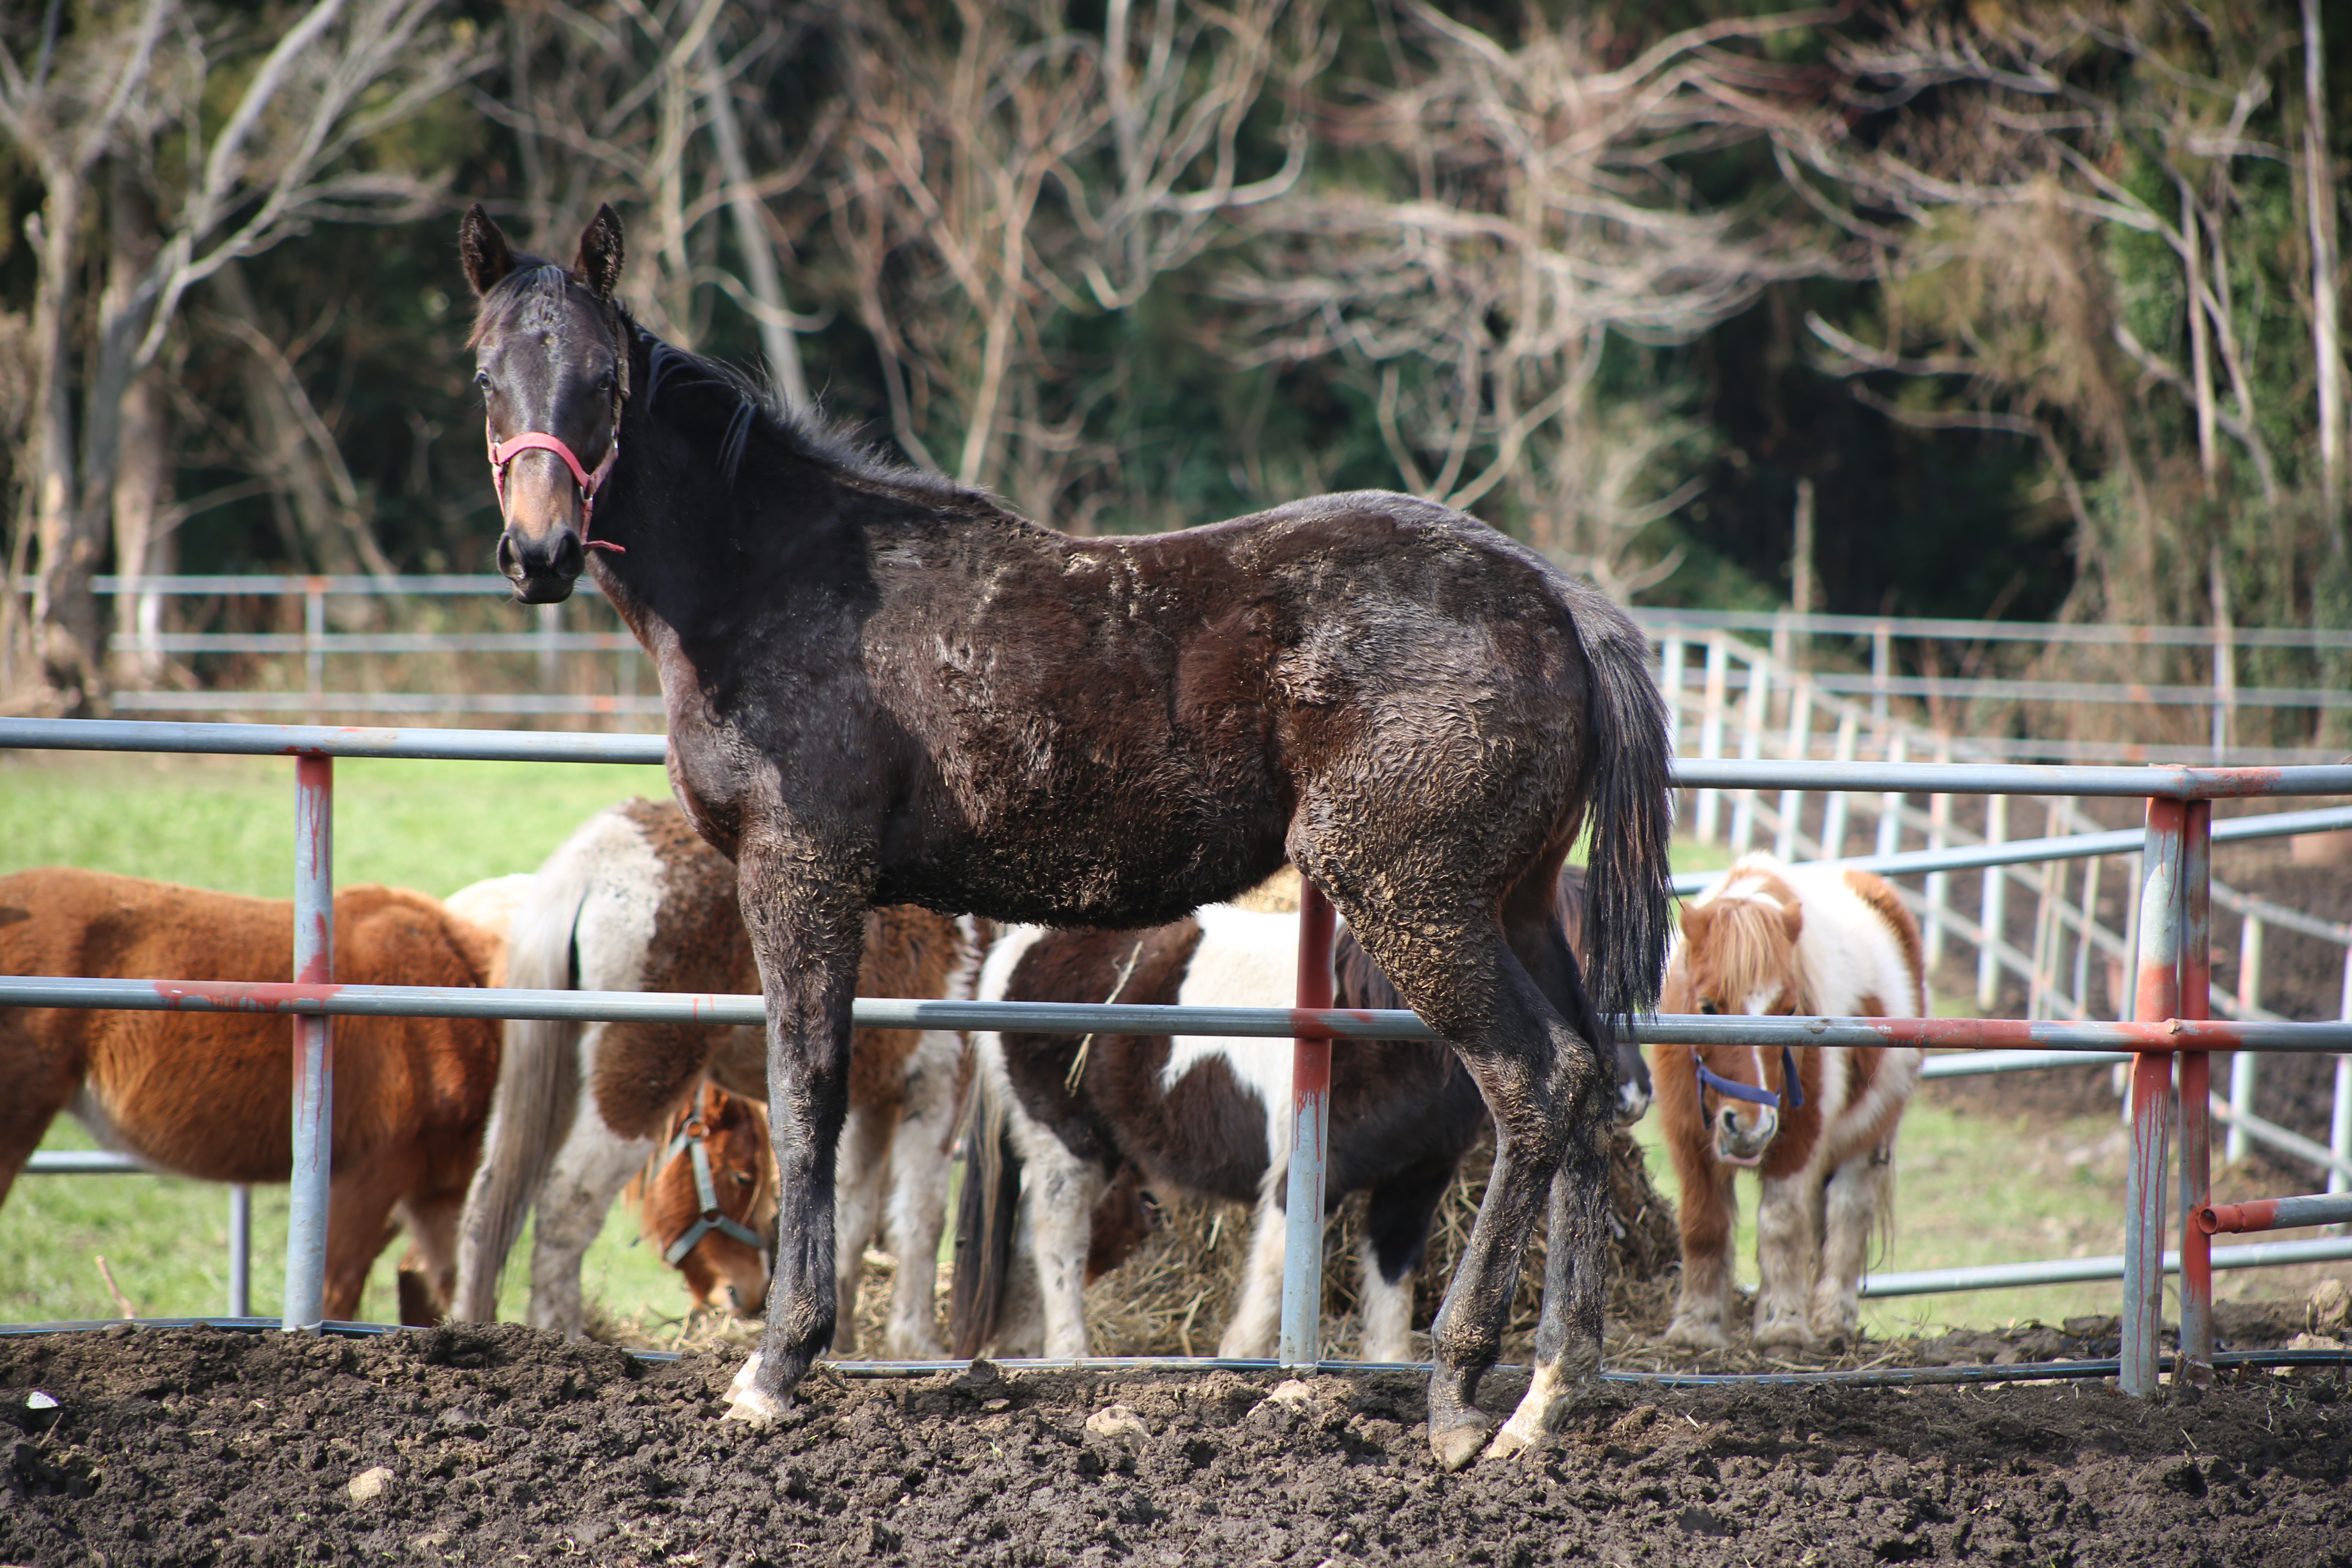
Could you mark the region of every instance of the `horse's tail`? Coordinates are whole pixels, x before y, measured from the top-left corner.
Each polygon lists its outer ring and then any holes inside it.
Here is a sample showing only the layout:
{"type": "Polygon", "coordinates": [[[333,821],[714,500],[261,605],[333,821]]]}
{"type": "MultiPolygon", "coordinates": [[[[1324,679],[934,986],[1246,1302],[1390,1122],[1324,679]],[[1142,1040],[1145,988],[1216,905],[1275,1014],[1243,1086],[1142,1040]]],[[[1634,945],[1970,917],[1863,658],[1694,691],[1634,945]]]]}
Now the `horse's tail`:
{"type": "Polygon", "coordinates": [[[1663,700],[1647,669],[1647,640],[1626,615],[1596,590],[1583,589],[1576,597],[1574,620],[1590,671],[1589,812],[1592,836],[1588,858],[1583,950],[1591,955],[1592,1001],[1608,1024],[1653,1009],[1657,998],[1669,943],[1672,900],[1669,858],[1673,811],[1670,745],[1663,700]]]}
{"type": "MultiPolygon", "coordinates": [[[[457,1288],[449,1314],[455,1321],[494,1321],[503,1266],[577,1109],[579,1074],[577,1047],[583,1026],[576,1021],[509,1020],[482,1152],[460,1221],[457,1288]]],[[[505,984],[517,989],[577,989],[575,928],[596,868],[594,856],[559,851],[542,869],[512,923],[505,984]]]]}
{"type": "Polygon", "coordinates": [[[950,1290],[950,1350],[956,1359],[973,1358],[992,1338],[1011,1276],[1022,1163],[1011,1139],[1000,1076],[981,1063],[961,1128],[967,1156],[958,1207],[950,1290]]]}

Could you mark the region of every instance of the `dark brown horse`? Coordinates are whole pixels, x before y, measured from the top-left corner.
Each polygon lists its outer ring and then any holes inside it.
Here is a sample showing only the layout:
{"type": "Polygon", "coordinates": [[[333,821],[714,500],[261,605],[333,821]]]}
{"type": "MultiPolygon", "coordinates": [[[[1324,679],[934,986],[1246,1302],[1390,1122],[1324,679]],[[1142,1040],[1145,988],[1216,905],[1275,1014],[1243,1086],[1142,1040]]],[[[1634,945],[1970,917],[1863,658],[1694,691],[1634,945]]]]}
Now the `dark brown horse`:
{"type": "Polygon", "coordinates": [[[1580,976],[1552,906],[1557,868],[1589,821],[1597,1007],[1623,1016],[1654,1000],[1667,940],[1668,744],[1641,633],[1606,597],[1472,517],[1378,491],[1323,497],[1215,525],[1148,538],[1074,539],[1017,517],[988,495],[872,460],[751,393],[740,378],[654,339],[614,299],[624,259],[620,221],[601,208],[569,268],[516,255],[479,206],[461,225],[461,256],[480,303],[472,337],[502,516],[499,563],[525,603],[560,602],[587,566],[657,665],[666,700],[673,787],[699,831],[734,861],[768,1007],[772,1123],[783,1207],[767,1331],[738,1383],[733,1415],[772,1419],[834,1331],[833,1171],[866,911],[903,901],[1009,921],[1141,929],[1241,892],[1288,860],[1321,887],[1405,998],[1461,1056],[1497,1122],[1495,1177],[1436,1325],[1430,1436],[1441,1462],[1466,1464],[1487,1442],[1475,1387],[1496,1358],[1520,1253],[1549,1194],[1551,1259],[1534,1384],[1496,1451],[1515,1451],[1599,1362],[1613,1066],[1569,1020],[1580,976]]]}

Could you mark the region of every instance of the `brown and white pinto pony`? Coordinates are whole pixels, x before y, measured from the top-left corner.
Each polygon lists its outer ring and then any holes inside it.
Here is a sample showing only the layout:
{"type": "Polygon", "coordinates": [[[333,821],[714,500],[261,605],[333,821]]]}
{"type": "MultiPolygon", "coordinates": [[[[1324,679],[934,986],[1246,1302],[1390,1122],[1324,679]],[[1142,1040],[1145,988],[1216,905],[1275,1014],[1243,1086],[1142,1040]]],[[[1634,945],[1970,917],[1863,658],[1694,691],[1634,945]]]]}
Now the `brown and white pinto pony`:
{"type": "MultiPolygon", "coordinates": [[[[69,1110],[104,1144],[172,1173],[223,1183],[285,1183],[290,1172],[292,1047],[288,1017],[261,1013],[0,1008],[0,1202],[58,1111],[69,1110]]],[[[336,1058],[324,1310],[330,1320],[356,1320],[371,1265],[402,1224],[409,1231],[431,1301],[423,1321],[430,1322],[450,1293],[457,1216],[472,1175],[499,1061],[499,1026],[492,1020],[353,1016],[332,1020],[336,1058]]],[[[52,867],[0,878],[0,973],[287,983],[293,975],[292,904],[115,875],[52,867]]],[[[339,889],[334,900],[335,976],[343,984],[445,986],[484,985],[497,963],[498,940],[421,893],[365,884],[339,889]]]]}
{"type": "MultiPolygon", "coordinates": [[[[1871,1232],[1891,1215],[1892,1154],[1897,1126],[1919,1077],[1921,1052],[1909,1047],[1766,1048],[1654,1045],[1653,1073],[1663,1131],[1679,1179],[1683,1274],[1668,1341],[1694,1346],[1724,1347],[1734,1279],[1730,1256],[1737,1172],[1753,1169],[1760,1179],[1756,1342],[1806,1346],[1849,1338],[1858,1324],[1858,1290],[1871,1232]]],[[[1873,873],[1832,867],[1790,867],[1760,853],[1745,857],[1685,910],[1662,993],[1662,1012],[1760,1016],[1924,1016],[1927,1009],[1920,933],[1891,887],[1873,873]]]]}
{"type": "MultiPolygon", "coordinates": [[[[576,1339],[584,1330],[580,1264],[620,1191],[665,1145],[673,1116],[705,1080],[764,1102],[769,1092],[764,1032],[754,1026],[509,1021],[479,1174],[465,1205],[453,1316],[462,1321],[494,1321],[499,1274],[528,1214],[536,1208],[529,1321],[576,1339]]],[[[544,863],[511,926],[507,984],[518,989],[759,993],[762,982],[738,904],[736,869],[696,834],[675,804],[635,800],[597,814],[544,863]]],[[[961,1037],[949,1031],[857,1030],[847,1063],[847,1119],[837,1145],[837,1288],[852,1301],[866,1245],[880,1231],[900,1261],[887,1339],[892,1355],[936,1355],[935,1259],[943,1220],[949,1152],[967,1063],[961,1037]]],[[[866,917],[858,994],[941,998],[967,994],[974,958],[971,935],[959,921],[916,908],[885,907],[866,917]]],[[[845,1311],[836,1321],[835,1354],[854,1350],[854,1316],[845,1311]]],[[[763,1291],[744,1279],[735,1285],[742,1310],[757,1310],[763,1291]]]]}
{"type": "MultiPolygon", "coordinates": [[[[978,1033],[979,1088],[967,1125],[971,1154],[958,1223],[952,1341],[956,1353],[1088,1355],[1082,1289],[1138,1241],[1137,1184],[1255,1205],[1250,1263],[1217,1353],[1227,1358],[1264,1357],[1274,1352],[1285,1248],[1284,1200],[1292,1113],[1290,1043],[1278,1039],[978,1033]]],[[[1490,1120],[1474,1082],[1442,1045],[1414,1041],[1349,1041],[1334,1053],[1327,1203],[1333,1210],[1353,1191],[1369,1193],[1361,1249],[1364,1358],[1410,1361],[1412,1282],[1438,1201],[1490,1120]]],[[[1183,921],[1135,932],[1013,927],[990,951],[980,983],[983,1000],[1286,1006],[1296,997],[1298,917],[1211,904],[1183,921]]],[[[1401,1009],[1404,1003],[1344,927],[1334,952],[1336,1006],[1401,1009]]],[[[1648,1104],[1648,1073],[1629,1043],[1620,1061],[1620,1119],[1631,1121],[1648,1104]]],[[[1558,916],[1575,952],[1584,927],[1584,874],[1571,867],[1561,874],[1558,916]]],[[[1570,1020],[1591,1021],[1580,994],[1562,999],[1570,1020]]]]}

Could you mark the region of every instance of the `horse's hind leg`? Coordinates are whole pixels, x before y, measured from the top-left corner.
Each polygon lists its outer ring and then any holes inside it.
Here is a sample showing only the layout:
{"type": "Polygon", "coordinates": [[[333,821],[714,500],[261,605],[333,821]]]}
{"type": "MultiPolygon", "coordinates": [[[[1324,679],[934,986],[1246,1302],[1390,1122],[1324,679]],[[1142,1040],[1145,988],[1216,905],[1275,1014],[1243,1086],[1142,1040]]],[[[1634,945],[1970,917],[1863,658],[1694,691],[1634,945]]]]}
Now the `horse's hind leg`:
{"type": "MultiPolygon", "coordinates": [[[[39,1016],[10,1010],[0,1012],[0,1082],[7,1091],[0,1096],[0,1205],[5,1203],[18,1174],[40,1143],[54,1118],[70,1104],[82,1081],[83,1063],[80,1050],[52,1043],[27,1026],[27,1018],[39,1016]]],[[[119,1016],[99,1015],[101,1020],[119,1016]]]]}
{"type": "Polygon", "coordinates": [[[923,1035],[908,1065],[906,1109],[889,1151],[886,1236],[898,1262],[885,1347],[892,1356],[907,1359],[933,1359],[943,1353],[937,1329],[938,1257],[944,1224],[951,1143],[957,1117],[964,1048],[958,1036],[935,1030],[923,1035]]]}
{"type": "MultiPolygon", "coordinates": [[[[1433,1329],[1434,1366],[1430,1391],[1431,1443],[1441,1464],[1450,1468],[1468,1463],[1485,1447],[1491,1422],[1475,1405],[1477,1385],[1496,1360],[1525,1247],[1566,1149],[1579,1145],[1575,1171],[1603,1173],[1594,1183],[1605,1201],[1606,1134],[1615,1077],[1551,1006],[1507,944],[1485,900],[1475,897],[1461,908],[1405,909],[1354,896],[1343,880],[1345,865],[1329,876],[1310,846],[1303,858],[1294,845],[1294,859],[1325,886],[1366,949],[1412,1005],[1454,1047],[1476,1083],[1495,1121],[1496,1151],[1488,1189],[1433,1329]]],[[[1579,1289],[1569,1306],[1555,1359],[1563,1379],[1597,1370],[1601,1333],[1600,1292],[1579,1289]]],[[[1602,1268],[1600,1229],[1572,1229],[1557,1265],[1574,1278],[1602,1268]]],[[[1412,872],[1387,880],[1392,890],[1412,872]]]]}
{"type": "Polygon", "coordinates": [[[836,1159],[835,1297],[838,1307],[831,1352],[846,1357],[856,1351],[856,1307],[866,1250],[880,1228],[890,1148],[898,1120],[896,1110],[853,1105],[845,1120],[836,1159]]]}
{"type": "Polygon", "coordinates": [[[1456,1169],[1451,1161],[1436,1161],[1395,1173],[1369,1194],[1360,1249],[1362,1284],[1362,1354],[1368,1362],[1410,1362],[1416,1359],[1412,1353],[1411,1325],[1414,1274],[1424,1255],[1432,1219],[1456,1169]]]}
{"type": "Polygon", "coordinates": [[[1255,1207],[1252,1238],[1242,1285],[1232,1315],[1221,1339],[1218,1355],[1226,1360],[1272,1356],[1277,1337],[1286,1249],[1286,1213],[1276,1195],[1284,1170],[1272,1171],[1255,1207]]]}
{"type": "Polygon", "coordinates": [[[624,1138],[607,1127],[593,1104],[583,1103],[541,1185],[534,1206],[530,1324],[577,1341],[584,1333],[584,1306],[581,1279],[583,1258],[603,1227],[615,1196],[656,1149],[654,1140],[624,1138]]]}

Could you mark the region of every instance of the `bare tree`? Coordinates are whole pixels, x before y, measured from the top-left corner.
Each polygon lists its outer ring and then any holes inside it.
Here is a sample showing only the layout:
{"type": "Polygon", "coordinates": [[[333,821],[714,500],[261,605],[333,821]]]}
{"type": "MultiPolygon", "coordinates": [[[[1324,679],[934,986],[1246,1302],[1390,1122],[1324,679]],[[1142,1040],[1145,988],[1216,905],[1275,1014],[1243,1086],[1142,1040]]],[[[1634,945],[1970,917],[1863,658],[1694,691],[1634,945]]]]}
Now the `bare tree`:
{"type": "Polygon", "coordinates": [[[996,5],[960,0],[951,26],[916,29],[877,7],[846,41],[841,139],[831,171],[835,233],[856,281],[858,314],[877,344],[898,443],[919,463],[1006,491],[1030,513],[1084,527],[1089,505],[1068,513],[1063,501],[1084,470],[1108,472],[1117,458],[1087,437],[1087,416],[1108,389],[1057,363],[1048,328],[1057,314],[1126,310],[1229,229],[1233,214],[1288,191],[1304,166],[1295,88],[1322,58],[1317,10],[1303,0],[1249,0],[1218,10],[1157,0],[1139,17],[1131,0],[1111,0],[1102,36],[1069,28],[1051,3],[996,5]],[[1243,177],[1244,122],[1269,93],[1283,87],[1285,161],[1255,179],[1243,177]]]}
{"type": "Polygon", "coordinates": [[[1717,210],[1700,201],[1680,172],[1688,157],[1761,139],[1775,116],[1769,100],[1794,79],[1734,43],[1827,19],[1821,12],[1727,20],[1667,35],[1619,66],[1605,63],[1612,24],[1600,16],[1527,23],[1528,37],[1512,45],[1416,0],[1403,10],[1413,65],[1338,115],[1349,140],[1384,157],[1393,180],[1299,191],[1257,215],[1262,245],[1222,286],[1253,312],[1245,361],[1335,360],[1372,396],[1390,454],[1410,489],[1455,506],[1473,506],[1502,489],[1546,548],[1622,591],[1638,586],[1645,572],[1624,556],[1638,530],[1696,492],[1657,473],[1664,455],[1695,427],[1676,425],[1662,403],[1612,413],[1594,407],[1591,387],[1612,333],[1646,342],[1686,342],[1745,307],[1771,281],[1838,270],[1841,263],[1808,242],[1806,230],[1755,210],[1717,210]]]}
{"type": "Polygon", "coordinates": [[[354,155],[384,132],[402,124],[482,63],[467,38],[433,26],[433,0],[320,0],[279,17],[280,28],[216,19],[187,0],[144,0],[135,7],[86,14],[69,37],[59,38],[54,5],[37,39],[0,34],[0,121],[42,184],[32,346],[38,391],[24,439],[19,522],[40,547],[34,611],[45,706],[79,714],[103,702],[102,637],[90,585],[114,513],[128,401],[176,322],[184,295],[236,259],[261,253],[320,220],[390,220],[426,211],[434,195],[419,179],[354,155]],[[114,244],[87,342],[77,343],[78,283],[93,228],[89,215],[95,182],[136,176],[153,214],[152,246],[114,244]]]}

